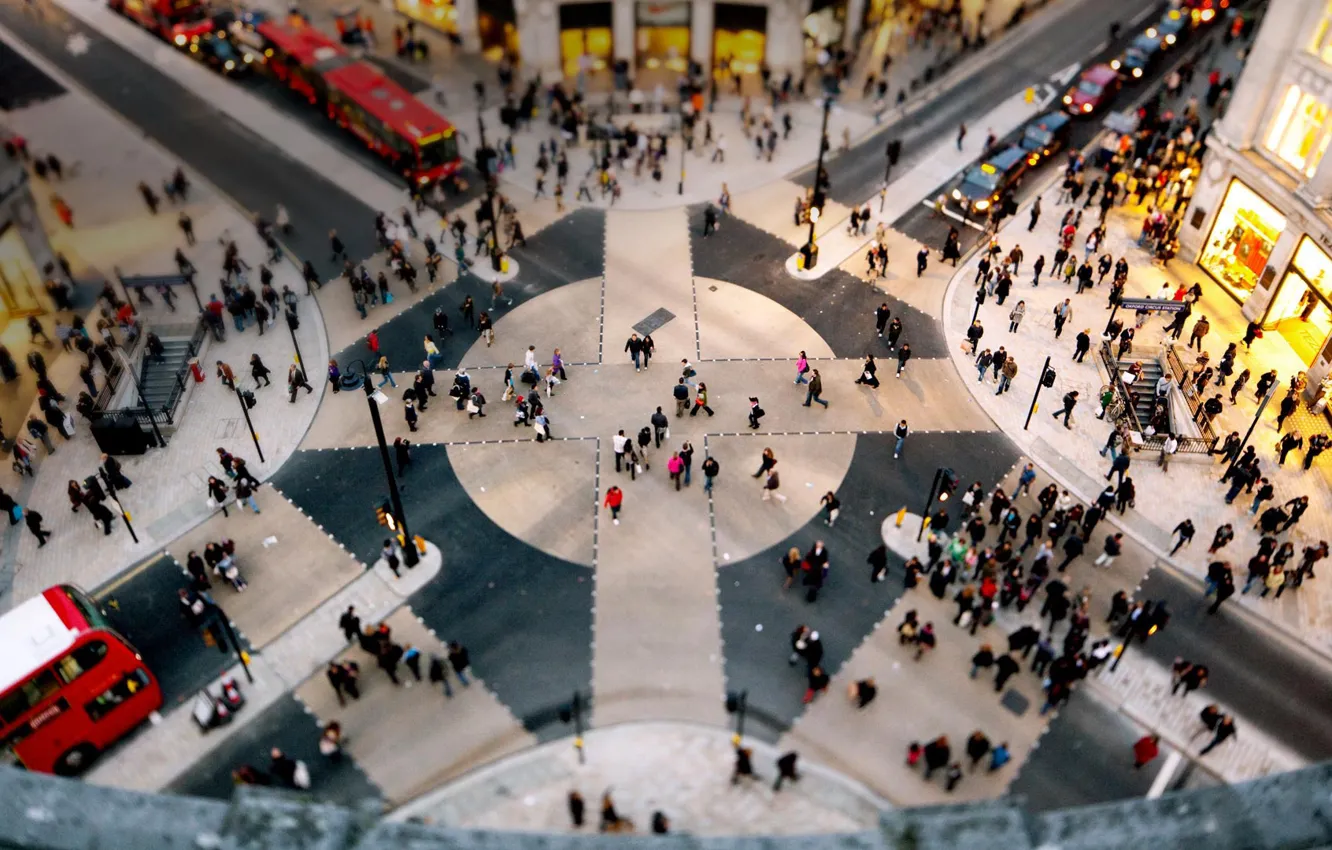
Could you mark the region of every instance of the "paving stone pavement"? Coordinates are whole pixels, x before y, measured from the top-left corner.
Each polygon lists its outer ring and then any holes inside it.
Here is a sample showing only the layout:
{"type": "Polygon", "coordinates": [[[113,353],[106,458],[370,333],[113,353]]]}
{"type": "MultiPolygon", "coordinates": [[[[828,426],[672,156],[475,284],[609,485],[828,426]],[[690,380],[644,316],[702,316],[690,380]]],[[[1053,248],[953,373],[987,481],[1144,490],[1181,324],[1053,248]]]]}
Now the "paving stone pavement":
{"type": "MultiPolygon", "coordinates": [[[[1021,244],[1026,257],[1010,298],[1001,306],[991,297],[978,313],[986,331],[981,348],[1004,346],[1018,361],[1020,371],[1009,393],[996,398],[992,376],[964,381],[982,408],[1012,438],[1083,500],[1093,498],[1104,486],[1109,460],[1099,455],[1111,426],[1094,417],[1095,399],[1109,378],[1092,355],[1082,363],[1071,362],[1074,335],[1089,327],[1095,342],[1108,319],[1105,283],[1076,297],[1074,288],[1044,275],[1039,288],[1031,285],[1031,263],[1042,253],[1049,259],[1057,245],[1057,226],[1067,207],[1054,204],[1055,186],[1044,189],[1045,207],[1034,232],[1028,232],[1028,208],[1021,209],[998,234],[1002,249],[1021,244]],[[1046,354],[1058,376],[1055,386],[1044,391],[1029,430],[1022,429],[1046,354]],[[1065,392],[1076,389],[1081,394],[1070,431],[1051,418],[1065,392]],[[1074,312],[1061,339],[1054,340],[1052,309],[1065,298],[1071,298],[1074,312]],[[1028,309],[1017,333],[1008,333],[1008,314],[1020,299],[1028,309]]],[[[1129,473],[1137,487],[1137,507],[1129,510],[1121,524],[1164,557],[1172,547],[1172,529],[1187,516],[1197,527],[1195,542],[1168,561],[1185,572],[1201,579],[1210,560],[1206,552],[1214,530],[1227,521],[1234,526],[1235,540],[1219,554],[1235,563],[1240,575],[1259,538],[1243,499],[1226,506],[1219,478],[1224,468],[1207,456],[1178,455],[1166,474],[1156,464],[1156,454],[1137,453],[1129,473]],[[1179,492],[1201,493],[1200,498],[1181,500],[1174,497],[1179,492]]],[[[1238,307],[1195,266],[1175,260],[1162,269],[1135,242],[1145,206],[1115,208],[1108,217],[1104,251],[1130,262],[1126,297],[1152,297],[1166,281],[1173,287],[1204,280],[1204,298],[1195,312],[1207,316],[1213,327],[1203,347],[1217,360],[1228,341],[1240,339],[1247,324],[1238,307]]],[[[1287,534],[1300,552],[1305,545],[1332,538],[1332,492],[1329,463],[1324,457],[1307,473],[1293,460],[1281,468],[1274,463],[1275,406],[1270,404],[1251,440],[1264,462],[1264,473],[1276,484],[1276,504],[1302,494],[1310,496],[1310,508],[1304,519],[1287,534]]],[[[1250,611],[1277,624],[1326,653],[1332,652],[1332,583],[1313,581],[1279,599],[1235,596],[1250,611]]],[[[974,308],[973,283],[978,257],[974,256],[957,272],[945,300],[944,323],[949,339],[962,340],[974,308]]],[[[1276,368],[1283,379],[1304,366],[1274,333],[1241,351],[1236,370],[1276,368]]],[[[1219,418],[1219,431],[1244,434],[1258,409],[1250,386],[1219,418]]],[[[1153,315],[1135,335],[1132,358],[1161,357],[1165,320],[1153,315]]],[[[961,375],[977,375],[971,357],[953,346],[950,352],[961,375]]],[[[1183,362],[1193,363],[1194,355],[1180,347],[1183,362]]],[[[1309,422],[1305,434],[1321,427],[1309,422]]]]}
{"type": "MultiPolygon", "coordinates": [[[[83,418],[76,415],[76,437],[39,462],[37,479],[22,482],[21,502],[41,510],[54,534],[49,544],[38,551],[35,538],[22,533],[3,557],[13,565],[13,591],[0,594],[0,609],[62,580],[94,588],[210,515],[206,495],[206,476],[221,473],[214,450],[218,445],[247,460],[252,471],[262,479],[289,457],[313,419],[320,398],[304,393],[291,406],[284,400],[287,365],[293,361],[292,341],[280,323],[260,336],[252,325],[243,335],[231,327],[224,343],[209,342],[201,354],[206,382],[190,386],[179,429],[168,437],[169,447],[121,461],[134,486],[123,495],[141,541],[136,545],[118,521],[113,534],[105,537],[85,513],[70,514],[65,483],[94,473],[100,454],[83,418]],[[247,363],[256,352],[273,372],[273,387],[258,390],[259,405],[250,412],[266,456],[259,461],[234,395],[219,384],[210,365],[220,359],[231,363],[245,388],[254,387],[247,363]]],[[[73,172],[58,188],[79,214],[77,235],[66,232],[41,203],[47,229],[71,252],[71,261],[111,276],[116,266],[127,274],[173,272],[173,253],[179,243],[200,270],[200,296],[207,300],[211,279],[221,264],[220,236],[233,237],[255,267],[266,253],[252,226],[208,186],[195,181],[188,206],[199,245],[186,247],[175,221],[178,209],[165,203],[156,216],[150,216],[135,186],[141,180],[156,187],[178,164],[77,92],[47,102],[9,114],[9,122],[29,139],[33,149],[59,153],[73,172]]],[[[303,321],[296,335],[318,389],[327,351],[318,302],[302,296],[298,309],[303,321]]],[[[142,309],[149,327],[190,323],[197,309],[187,290],[177,292],[179,313],[168,312],[154,292],[155,307],[142,309]]],[[[273,266],[275,288],[306,292],[296,266],[286,262],[273,266]]],[[[72,357],[66,357],[68,375],[55,374],[58,385],[72,401],[82,389],[72,357]]],[[[37,192],[50,190],[39,182],[37,192]]]]}
{"type": "Polygon", "coordinates": [[[572,828],[567,811],[567,794],[577,789],[587,803],[587,831],[595,831],[602,792],[611,792],[618,814],[633,821],[636,832],[649,832],[652,813],[662,810],[669,819],[672,833],[700,836],[850,832],[873,825],[888,804],[862,787],[803,759],[798,763],[802,778],[774,793],[775,760],[784,750],[745,738],[744,746],[752,748],[757,780],[732,786],[733,745],[726,730],[686,723],[626,723],[590,732],[583,738],[587,764],[580,764],[571,740],[559,740],[497,763],[402,808],[393,817],[466,828],[563,832],[572,828]]]}

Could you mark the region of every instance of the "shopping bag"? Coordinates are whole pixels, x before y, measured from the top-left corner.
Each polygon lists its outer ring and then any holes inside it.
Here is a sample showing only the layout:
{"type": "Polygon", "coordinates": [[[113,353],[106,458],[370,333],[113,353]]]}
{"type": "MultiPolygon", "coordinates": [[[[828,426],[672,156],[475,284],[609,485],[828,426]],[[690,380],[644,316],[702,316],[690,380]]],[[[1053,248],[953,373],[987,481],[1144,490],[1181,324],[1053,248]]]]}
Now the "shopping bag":
{"type": "Polygon", "coordinates": [[[305,790],[310,788],[311,782],[310,774],[307,765],[302,761],[297,760],[295,770],[293,776],[293,784],[299,789],[305,790]]]}

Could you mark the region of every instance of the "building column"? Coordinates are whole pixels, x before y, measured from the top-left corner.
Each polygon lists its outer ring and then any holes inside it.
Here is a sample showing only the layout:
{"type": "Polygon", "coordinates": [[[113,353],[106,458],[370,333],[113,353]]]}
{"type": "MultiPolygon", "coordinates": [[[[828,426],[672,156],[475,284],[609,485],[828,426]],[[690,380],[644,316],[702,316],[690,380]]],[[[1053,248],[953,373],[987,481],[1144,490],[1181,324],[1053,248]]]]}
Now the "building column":
{"type": "Polygon", "coordinates": [[[626,60],[633,67],[636,55],[635,37],[636,33],[635,18],[635,0],[613,0],[612,7],[612,45],[613,55],[616,60],[626,60]]]}
{"type": "Polygon", "coordinates": [[[559,26],[556,3],[551,0],[515,0],[515,7],[521,59],[524,67],[541,75],[545,83],[557,82],[562,76],[559,43],[559,26]]]}
{"type": "Polygon", "coordinates": [[[453,0],[456,14],[456,20],[462,48],[465,52],[479,53],[481,49],[478,20],[478,11],[477,0],[453,0]]]}
{"type": "Polygon", "coordinates": [[[1288,220],[1287,225],[1274,245],[1258,285],[1243,304],[1242,314],[1251,321],[1259,320],[1276,294],[1303,234],[1297,225],[1288,220]],[[1263,285],[1263,280],[1268,280],[1267,286],[1263,285]]]}
{"type": "Polygon", "coordinates": [[[1297,194],[1314,207],[1327,206],[1332,200],[1332,155],[1325,153],[1312,176],[1297,190],[1297,194]]]}
{"type": "Polygon", "coordinates": [[[1261,124],[1271,104],[1278,103],[1283,93],[1277,88],[1293,50],[1303,49],[1307,33],[1305,19],[1313,5],[1299,0],[1272,0],[1248,56],[1245,67],[1236,84],[1224,117],[1218,124],[1217,130],[1232,146],[1242,150],[1260,144],[1263,128],[1261,124]]]}
{"type": "Polygon", "coordinates": [[[799,77],[803,70],[803,39],[802,24],[811,6],[810,0],[774,0],[769,6],[766,39],[766,61],[775,77],[779,78],[788,71],[799,77]]]}
{"type": "Polygon", "coordinates": [[[1230,180],[1231,172],[1227,158],[1214,147],[1210,147],[1205,151],[1199,174],[1194,182],[1194,193],[1186,210],[1183,223],[1178,232],[1181,257],[1195,263],[1201,255],[1230,180]],[[1201,220],[1197,228],[1192,224],[1201,212],[1201,220]]]}
{"type": "Polygon", "coordinates": [[[715,3],[710,0],[692,0],[691,19],[690,58],[705,70],[706,79],[711,79],[711,71],[715,24],[715,3]]]}
{"type": "Polygon", "coordinates": [[[846,18],[842,43],[847,50],[854,50],[862,31],[862,24],[864,17],[867,0],[847,0],[846,18]]]}

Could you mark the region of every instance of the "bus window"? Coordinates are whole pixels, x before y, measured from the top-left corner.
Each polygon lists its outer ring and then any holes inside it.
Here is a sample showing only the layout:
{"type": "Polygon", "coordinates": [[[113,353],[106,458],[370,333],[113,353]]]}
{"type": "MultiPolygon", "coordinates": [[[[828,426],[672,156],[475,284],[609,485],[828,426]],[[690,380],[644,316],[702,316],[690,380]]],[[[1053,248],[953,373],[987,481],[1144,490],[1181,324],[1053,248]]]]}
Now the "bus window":
{"type": "Polygon", "coordinates": [[[149,686],[149,678],[146,672],[140,668],[129,672],[119,677],[115,683],[96,698],[88,702],[84,707],[89,719],[94,722],[98,722],[112,712],[140,690],[149,686]]]}
{"type": "Polygon", "coordinates": [[[104,659],[108,652],[108,645],[104,642],[99,640],[90,642],[77,648],[72,652],[56,662],[56,671],[64,684],[68,684],[85,672],[93,668],[104,659]]]}
{"type": "Polygon", "coordinates": [[[85,618],[91,627],[101,629],[110,629],[111,625],[93,600],[84,592],[73,586],[66,585],[61,587],[67,597],[85,618]]]}
{"type": "Polygon", "coordinates": [[[29,710],[38,705],[58,691],[60,686],[56,676],[50,669],[45,669],[16,687],[7,695],[0,699],[0,718],[7,724],[15,722],[29,710]]]}

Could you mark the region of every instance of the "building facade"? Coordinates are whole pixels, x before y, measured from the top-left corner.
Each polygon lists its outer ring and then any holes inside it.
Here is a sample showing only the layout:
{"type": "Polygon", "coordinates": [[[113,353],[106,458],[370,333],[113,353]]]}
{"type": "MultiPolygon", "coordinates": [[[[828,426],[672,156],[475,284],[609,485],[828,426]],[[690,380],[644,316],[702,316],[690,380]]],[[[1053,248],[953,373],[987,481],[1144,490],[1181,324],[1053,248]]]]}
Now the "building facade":
{"type": "Polygon", "coordinates": [[[398,11],[455,37],[464,51],[479,52],[494,60],[505,53],[520,57],[524,67],[548,75],[576,76],[581,71],[605,71],[623,59],[633,73],[666,71],[678,76],[691,60],[704,68],[723,68],[736,74],[755,73],[764,63],[777,75],[804,68],[807,46],[851,45],[865,28],[892,11],[893,0],[747,0],[743,2],[717,2],[713,0],[391,0],[398,11]]]}
{"type": "MultiPolygon", "coordinates": [[[[41,269],[55,266],[55,258],[36,208],[29,185],[27,170],[16,160],[0,153],[0,329],[13,320],[45,313],[51,309],[51,302],[45,288],[45,277],[41,269]]],[[[0,126],[0,137],[5,134],[0,126]]]]}
{"type": "Polygon", "coordinates": [[[1225,291],[1242,303],[1243,315],[1262,324],[1265,334],[1279,333],[1308,366],[1310,396],[1317,394],[1332,365],[1332,171],[1332,156],[1326,155],[1332,136],[1332,0],[1271,0],[1224,117],[1213,127],[1192,200],[1180,231],[1181,258],[1193,260],[1225,291]]]}

